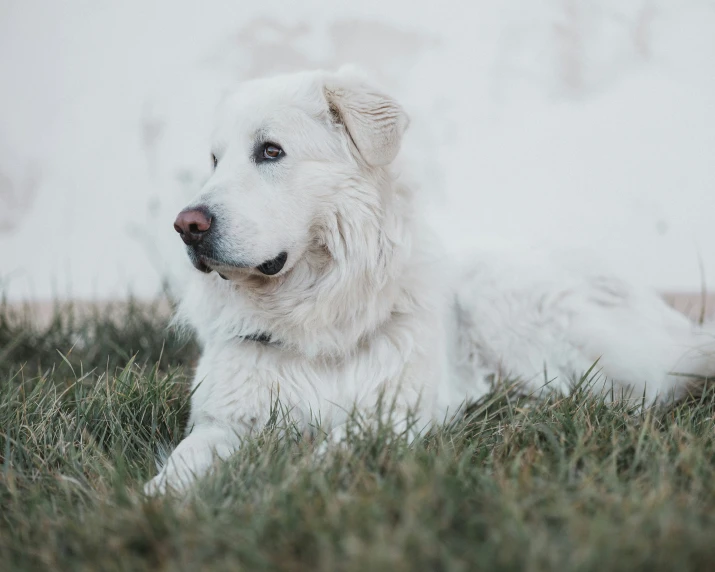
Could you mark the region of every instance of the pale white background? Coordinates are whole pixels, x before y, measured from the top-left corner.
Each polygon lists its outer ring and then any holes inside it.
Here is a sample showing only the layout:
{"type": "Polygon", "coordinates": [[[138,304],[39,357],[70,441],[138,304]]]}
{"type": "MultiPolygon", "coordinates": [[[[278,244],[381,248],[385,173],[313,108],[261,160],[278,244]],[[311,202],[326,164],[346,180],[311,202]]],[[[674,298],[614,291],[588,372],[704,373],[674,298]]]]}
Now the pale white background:
{"type": "Polygon", "coordinates": [[[576,249],[605,258],[617,272],[665,291],[700,289],[699,257],[707,277],[715,284],[715,0],[483,0],[319,2],[177,1],[126,0],[116,1],[0,0],[0,287],[14,299],[63,297],[108,298],[125,295],[153,296],[164,276],[173,280],[185,257],[172,228],[173,217],[209,173],[208,136],[213,107],[223,92],[238,80],[282,71],[356,63],[368,69],[401,100],[414,118],[405,150],[405,175],[417,182],[449,247],[518,245],[576,249]]]}

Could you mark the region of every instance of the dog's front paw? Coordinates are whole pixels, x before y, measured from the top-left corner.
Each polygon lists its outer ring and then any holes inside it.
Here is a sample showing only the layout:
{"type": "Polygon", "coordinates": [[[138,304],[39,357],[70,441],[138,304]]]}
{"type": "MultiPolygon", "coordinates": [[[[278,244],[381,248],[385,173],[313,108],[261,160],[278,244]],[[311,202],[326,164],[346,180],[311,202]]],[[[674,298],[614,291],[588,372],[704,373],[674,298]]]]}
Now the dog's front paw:
{"type": "Polygon", "coordinates": [[[195,481],[195,474],[190,471],[188,467],[182,466],[178,468],[175,464],[169,461],[165,467],[152,479],[144,485],[144,494],[147,496],[162,496],[171,493],[181,495],[187,492],[195,481]]]}
{"type": "Polygon", "coordinates": [[[143,491],[146,496],[151,497],[162,496],[166,494],[167,490],[167,481],[166,476],[163,471],[156,476],[147,482],[143,487],[143,491]]]}

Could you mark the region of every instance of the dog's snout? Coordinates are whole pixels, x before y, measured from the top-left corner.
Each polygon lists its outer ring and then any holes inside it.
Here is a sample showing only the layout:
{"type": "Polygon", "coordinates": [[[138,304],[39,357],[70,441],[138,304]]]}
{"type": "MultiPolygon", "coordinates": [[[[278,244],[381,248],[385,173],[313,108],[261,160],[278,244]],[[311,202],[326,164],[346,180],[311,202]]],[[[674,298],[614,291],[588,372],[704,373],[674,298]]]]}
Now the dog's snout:
{"type": "Polygon", "coordinates": [[[188,245],[196,245],[201,241],[204,235],[210,229],[213,218],[206,208],[201,207],[192,209],[188,209],[179,213],[174,223],[174,228],[180,235],[184,243],[188,245]]]}

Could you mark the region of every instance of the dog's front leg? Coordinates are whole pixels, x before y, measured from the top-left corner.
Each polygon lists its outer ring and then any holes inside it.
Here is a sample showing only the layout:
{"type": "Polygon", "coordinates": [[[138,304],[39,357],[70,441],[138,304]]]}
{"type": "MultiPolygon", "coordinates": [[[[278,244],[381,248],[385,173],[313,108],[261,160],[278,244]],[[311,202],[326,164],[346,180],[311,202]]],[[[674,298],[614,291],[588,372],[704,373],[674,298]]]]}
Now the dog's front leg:
{"type": "Polygon", "coordinates": [[[174,450],[157,476],[150,480],[144,487],[145,494],[150,495],[164,494],[169,489],[179,492],[185,491],[196,479],[207,473],[215,461],[219,459],[223,460],[227,458],[239,448],[240,438],[234,428],[206,424],[195,426],[189,435],[174,450]]]}

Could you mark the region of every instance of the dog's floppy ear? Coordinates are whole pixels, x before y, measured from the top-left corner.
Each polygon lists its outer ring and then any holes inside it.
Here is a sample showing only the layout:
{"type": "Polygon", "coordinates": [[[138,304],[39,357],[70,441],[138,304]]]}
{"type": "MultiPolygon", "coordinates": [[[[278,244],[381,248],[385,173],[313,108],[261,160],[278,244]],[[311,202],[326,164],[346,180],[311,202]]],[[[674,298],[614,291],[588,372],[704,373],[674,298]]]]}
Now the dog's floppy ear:
{"type": "Polygon", "coordinates": [[[401,106],[392,98],[370,84],[362,73],[353,67],[343,67],[337,73],[326,74],[324,91],[333,121],[343,125],[360,155],[367,164],[374,167],[387,165],[395,159],[400,148],[402,136],[409,123],[409,118],[401,106]]]}

